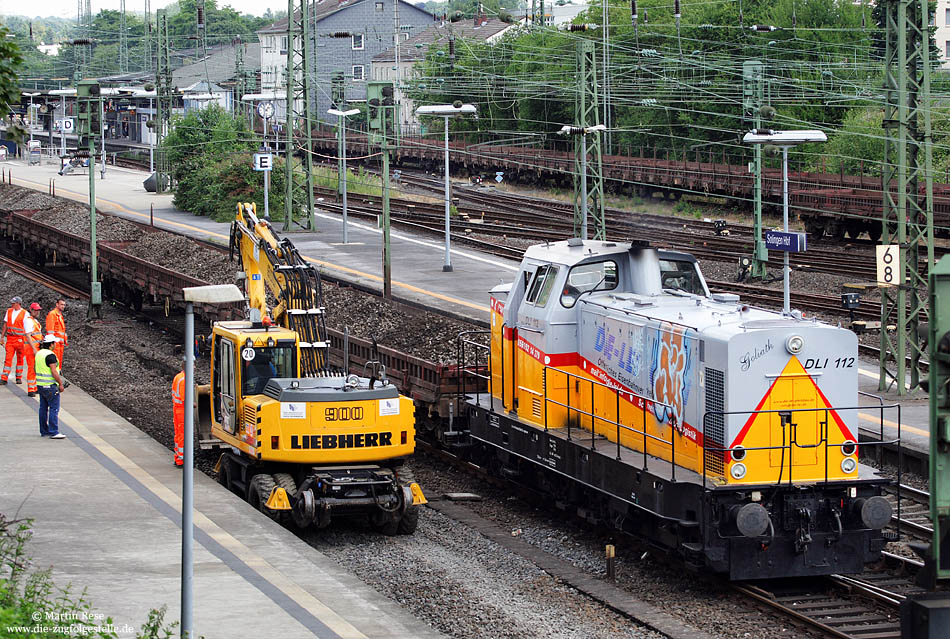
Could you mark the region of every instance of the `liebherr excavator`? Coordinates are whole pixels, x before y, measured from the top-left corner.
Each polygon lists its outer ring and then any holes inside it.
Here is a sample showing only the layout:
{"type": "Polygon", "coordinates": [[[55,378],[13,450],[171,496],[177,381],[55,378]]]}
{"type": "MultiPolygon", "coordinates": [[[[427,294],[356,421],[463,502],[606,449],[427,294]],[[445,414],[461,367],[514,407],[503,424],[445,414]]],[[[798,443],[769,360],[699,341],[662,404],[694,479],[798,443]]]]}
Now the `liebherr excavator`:
{"type": "Polygon", "coordinates": [[[298,527],[326,527],[334,516],[368,516],[371,525],[387,534],[411,534],[417,526],[419,504],[425,503],[425,496],[401,465],[414,449],[414,408],[412,400],[403,396],[385,379],[385,370],[376,365],[363,377],[330,369],[320,275],[314,267],[304,261],[290,240],[278,238],[268,220],[257,217],[255,204],[241,203],[231,229],[231,256],[241,255],[248,309],[248,320],[216,322],[213,327],[211,343],[211,383],[198,389],[199,419],[212,436],[231,449],[220,456],[216,468],[218,481],[276,520],[292,520],[298,527]],[[276,303],[271,309],[268,292],[276,303]]]}

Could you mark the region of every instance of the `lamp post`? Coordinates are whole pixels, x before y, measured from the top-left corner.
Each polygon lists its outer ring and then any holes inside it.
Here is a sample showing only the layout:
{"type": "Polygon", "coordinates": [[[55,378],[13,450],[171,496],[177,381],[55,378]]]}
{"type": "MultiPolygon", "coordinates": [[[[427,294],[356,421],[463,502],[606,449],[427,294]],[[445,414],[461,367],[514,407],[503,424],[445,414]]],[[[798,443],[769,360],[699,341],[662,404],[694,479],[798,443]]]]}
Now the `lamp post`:
{"type": "Polygon", "coordinates": [[[326,112],[330,115],[337,115],[341,132],[341,139],[340,150],[342,161],[342,170],[339,178],[341,182],[342,200],[343,242],[345,245],[348,241],[347,218],[347,180],[346,139],[346,132],[345,118],[360,113],[360,109],[353,109],[342,111],[332,108],[326,112]]]}
{"type": "Polygon", "coordinates": [[[233,284],[227,285],[214,285],[182,288],[186,305],[184,346],[185,362],[184,435],[184,463],[182,479],[182,490],[181,613],[181,636],[190,638],[197,636],[193,629],[193,540],[194,422],[194,303],[209,305],[243,302],[245,298],[238,287],[233,284]]]}
{"type": "Polygon", "coordinates": [[[29,115],[30,143],[33,141],[33,132],[34,120],[35,116],[34,113],[34,109],[33,98],[42,94],[39,92],[35,92],[33,93],[27,93],[23,94],[30,98],[29,115]]]}
{"type": "MultiPolygon", "coordinates": [[[[782,149],[783,169],[783,231],[788,233],[788,149],[799,144],[828,141],[825,133],[818,130],[804,130],[776,131],[769,129],[758,129],[744,134],[743,143],[748,144],[771,144],[782,149]]],[[[790,310],[790,282],[789,253],[785,250],[783,260],[783,313],[788,314],[790,310]]],[[[762,238],[756,238],[757,242],[762,238]]]]}
{"type": "Polygon", "coordinates": [[[469,114],[474,115],[477,110],[475,105],[457,102],[450,105],[436,105],[420,106],[415,111],[417,115],[428,115],[444,117],[444,147],[445,151],[444,159],[445,197],[445,252],[443,272],[450,272],[454,269],[451,264],[450,243],[450,186],[449,163],[448,128],[449,118],[469,114]]]}
{"type": "Polygon", "coordinates": [[[588,212],[589,214],[587,183],[587,154],[586,137],[588,133],[592,133],[604,131],[608,128],[604,125],[595,125],[587,127],[577,127],[569,125],[564,125],[557,133],[561,135],[580,135],[582,143],[581,164],[581,198],[583,209],[581,224],[581,229],[582,239],[588,239],[588,212]]]}

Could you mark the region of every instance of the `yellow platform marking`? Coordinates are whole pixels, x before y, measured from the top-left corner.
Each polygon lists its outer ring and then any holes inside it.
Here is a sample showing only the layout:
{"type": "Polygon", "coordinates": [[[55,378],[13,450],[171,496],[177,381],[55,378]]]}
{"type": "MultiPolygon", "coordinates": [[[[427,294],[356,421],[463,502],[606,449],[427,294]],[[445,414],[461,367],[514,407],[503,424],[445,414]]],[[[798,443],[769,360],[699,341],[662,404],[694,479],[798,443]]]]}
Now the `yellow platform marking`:
{"type": "MultiPolygon", "coordinates": [[[[463,306],[487,313],[489,309],[487,305],[481,305],[418,287],[414,285],[393,280],[393,286],[455,304],[463,306]]],[[[322,267],[367,278],[382,283],[383,277],[326,261],[303,256],[305,260],[322,267]]],[[[163,218],[157,218],[164,224],[183,229],[193,231],[229,241],[229,236],[195,226],[168,220],[163,218]]],[[[97,196],[97,202],[102,202],[129,214],[149,221],[150,216],[130,209],[118,203],[97,196]]],[[[81,198],[88,199],[88,195],[83,193],[60,188],[57,192],[61,191],[76,196],[68,198],[77,201],[85,201],[81,198]]],[[[46,186],[41,183],[21,178],[14,178],[13,181],[42,187],[46,186]]],[[[34,190],[42,190],[38,188],[34,190]]]]}
{"type": "MultiPolygon", "coordinates": [[[[858,413],[859,417],[863,420],[879,425],[883,424],[885,426],[892,428],[896,430],[898,427],[898,423],[886,419],[882,419],[874,415],[863,413],[858,413]]],[[[916,427],[905,424],[901,424],[900,427],[902,431],[909,431],[930,438],[930,432],[916,427]]]]}
{"type": "MultiPolygon", "coordinates": [[[[365,635],[321,601],[289,578],[197,509],[194,512],[194,524],[287,596],[309,612],[342,638],[349,639],[368,639],[365,635]]],[[[60,419],[105,456],[139,482],[158,498],[180,514],[181,510],[181,499],[171,490],[120,451],[93,432],[67,411],[60,410],[60,419]]]]}

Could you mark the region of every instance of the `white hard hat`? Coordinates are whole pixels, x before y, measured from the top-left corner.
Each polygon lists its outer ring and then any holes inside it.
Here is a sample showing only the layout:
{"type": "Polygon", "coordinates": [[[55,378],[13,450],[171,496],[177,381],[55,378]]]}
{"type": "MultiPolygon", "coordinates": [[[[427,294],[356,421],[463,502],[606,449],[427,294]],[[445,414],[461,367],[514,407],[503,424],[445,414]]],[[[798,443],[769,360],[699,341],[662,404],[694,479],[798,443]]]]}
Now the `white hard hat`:
{"type": "Polygon", "coordinates": [[[56,336],[51,333],[46,335],[43,339],[43,343],[44,342],[54,343],[60,341],[60,339],[56,336]]]}

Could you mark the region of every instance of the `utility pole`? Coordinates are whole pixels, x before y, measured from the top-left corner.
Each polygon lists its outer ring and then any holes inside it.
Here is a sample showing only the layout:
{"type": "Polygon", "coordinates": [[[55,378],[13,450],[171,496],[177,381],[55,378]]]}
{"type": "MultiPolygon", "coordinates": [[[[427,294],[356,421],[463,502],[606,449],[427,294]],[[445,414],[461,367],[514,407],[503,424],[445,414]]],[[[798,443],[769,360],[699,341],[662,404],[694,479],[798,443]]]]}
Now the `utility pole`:
{"type": "Polygon", "coordinates": [[[78,135],[77,156],[88,158],[90,229],[90,301],[87,313],[88,318],[101,317],[101,284],[98,280],[96,220],[95,174],[95,163],[96,141],[100,137],[101,117],[101,92],[99,83],[94,80],[82,80],[77,84],[78,120],[78,135]]]}
{"type": "MultiPolygon", "coordinates": [[[[603,61],[602,67],[603,71],[603,109],[604,123],[607,128],[605,135],[605,145],[607,154],[610,155],[612,146],[611,143],[612,134],[611,129],[611,112],[610,107],[611,103],[610,94],[611,90],[609,69],[610,65],[609,24],[609,5],[608,0],[602,0],[603,4],[603,22],[602,29],[603,49],[602,53],[603,61]]],[[[678,15],[679,0],[676,3],[678,15]]]]}
{"type": "MultiPolygon", "coordinates": [[[[762,126],[762,108],[765,104],[764,93],[764,64],[756,59],[743,62],[743,119],[747,127],[758,131],[762,126]]],[[[757,143],[753,146],[754,200],[754,248],[750,276],[764,278],[767,273],[766,265],[768,257],[768,252],[764,241],[762,217],[763,202],[762,197],[762,170],[763,166],[762,145],[757,143]]]]}
{"type": "Polygon", "coordinates": [[[207,56],[206,18],[205,9],[205,0],[197,0],[196,5],[196,58],[201,59],[207,56]]]}
{"type": "MultiPolygon", "coordinates": [[[[594,131],[593,135],[574,135],[575,149],[574,191],[574,235],[579,238],[589,213],[594,225],[593,239],[606,240],[604,206],[604,194],[601,139],[599,131],[594,131]],[[592,178],[591,183],[586,180],[588,175],[592,178]],[[584,194],[584,184],[589,186],[584,194]],[[591,162],[587,160],[588,155],[592,156],[591,162]]],[[[575,104],[575,126],[581,129],[587,129],[600,125],[598,90],[594,43],[590,40],[582,40],[577,43],[576,56],[576,65],[578,81],[577,96],[575,104]]]]}
{"type": "Polygon", "coordinates": [[[150,7],[150,0],[144,0],[144,54],[145,58],[143,64],[143,69],[148,71],[153,69],[152,50],[152,25],[150,7]]]}
{"type": "Polygon", "coordinates": [[[126,73],[129,71],[128,52],[127,27],[126,18],[126,4],[125,0],[120,0],[119,31],[119,40],[118,44],[119,50],[119,67],[120,73],[126,73]]]}
{"type": "Polygon", "coordinates": [[[243,96],[247,94],[247,79],[244,64],[244,46],[238,37],[238,45],[235,52],[235,88],[234,103],[236,112],[240,114],[243,119],[247,120],[247,114],[245,106],[242,100],[243,96]]]}
{"type": "Polygon", "coordinates": [[[157,11],[157,61],[155,78],[157,113],[155,123],[155,131],[158,145],[156,180],[156,192],[160,193],[171,187],[171,179],[169,163],[167,153],[162,143],[169,130],[173,102],[167,15],[166,10],[161,9],[157,11]]]}
{"type": "Polygon", "coordinates": [[[383,266],[383,294],[386,299],[391,299],[391,250],[390,227],[390,182],[389,167],[390,137],[396,137],[398,130],[398,108],[394,99],[394,88],[391,82],[370,81],[367,85],[367,110],[369,139],[371,144],[380,144],[382,159],[382,182],[383,250],[382,256],[383,266]]]}
{"type": "Polygon", "coordinates": [[[923,0],[883,0],[886,33],[884,126],[885,142],[882,176],[883,200],[882,245],[897,245],[896,285],[882,287],[879,391],[896,384],[898,395],[904,395],[918,386],[921,379],[921,359],[924,354],[918,330],[928,319],[926,291],[928,283],[928,272],[934,263],[933,224],[932,127],[931,121],[929,7],[923,0]],[[922,253],[926,260],[926,271],[921,275],[919,261],[922,253]],[[887,325],[897,325],[896,333],[892,335],[887,331],[887,325]]]}
{"type": "Polygon", "coordinates": [[[286,91],[285,215],[283,232],[289,232],[293,223],[294,211],[304,207],[308,230],[316,230],[315,222],[312,165],[313,150],[312,135],[311,80],[310,65],[316,62],[312,56],[313,48],[310,31],[310,13],[312,5],[308,0],[288,0],[286,91]],[[293,161],[295,124],[300,124],[300,149],[303,155],[299,167],[293,161]]]}

